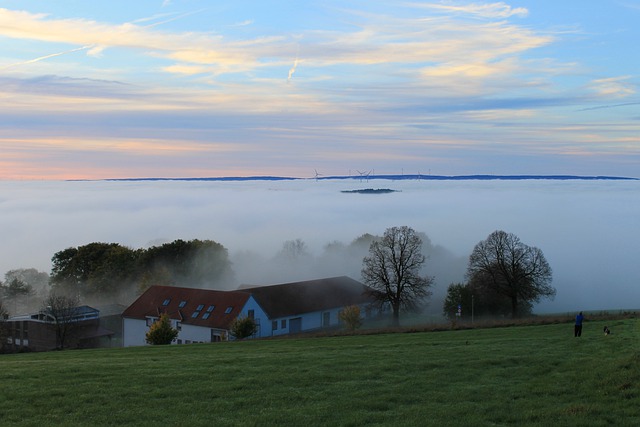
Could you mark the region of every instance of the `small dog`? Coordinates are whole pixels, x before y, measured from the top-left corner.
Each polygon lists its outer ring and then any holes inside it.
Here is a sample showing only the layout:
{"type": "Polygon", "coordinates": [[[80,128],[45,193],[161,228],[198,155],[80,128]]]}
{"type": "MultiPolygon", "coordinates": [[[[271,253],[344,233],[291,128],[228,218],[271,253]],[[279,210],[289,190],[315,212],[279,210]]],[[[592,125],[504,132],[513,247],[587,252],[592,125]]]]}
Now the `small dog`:
{"type": "Polygon", "coordinates": [[[610,331],[608,327],[606,326],[604,326],[604,335],[610,335],[611,332],[610,331]]]}

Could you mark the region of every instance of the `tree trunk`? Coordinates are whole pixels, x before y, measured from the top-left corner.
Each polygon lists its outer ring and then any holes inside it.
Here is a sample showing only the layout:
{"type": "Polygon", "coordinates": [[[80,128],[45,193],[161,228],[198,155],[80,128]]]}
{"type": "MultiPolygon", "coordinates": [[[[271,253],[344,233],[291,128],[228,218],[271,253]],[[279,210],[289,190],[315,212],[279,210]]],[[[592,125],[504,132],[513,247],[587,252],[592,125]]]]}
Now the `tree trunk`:
{"type": "Polygon", "coordinates": [[[519,317],[518,310],[518,303],[517,296],[516,298],[515,296],[511,298],[512,306],[512,318],[514,319],[518,317],[519,317]]]}
{"type": "Polygon", "coordinates": [[[393,312],[392,319],[392,326],[396,327],[400,326],[399,319],[399,306],[394,305],[392,308],[393,312]]]}

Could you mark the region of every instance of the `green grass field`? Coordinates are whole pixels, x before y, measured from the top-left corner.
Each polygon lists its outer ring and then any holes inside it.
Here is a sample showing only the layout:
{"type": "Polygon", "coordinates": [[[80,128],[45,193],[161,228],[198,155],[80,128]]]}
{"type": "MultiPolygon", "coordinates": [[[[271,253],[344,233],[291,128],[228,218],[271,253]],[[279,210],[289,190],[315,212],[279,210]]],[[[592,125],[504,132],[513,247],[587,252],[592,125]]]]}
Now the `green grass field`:
{"type": "Polygon", "coordinates": [[[158,425],[167,426],[212,425],[303,426],[327,425],[472,426],[507,425],[571,426],[640,425],[640,321],[634,319],[586,322],[582,338],[574,338],[572,323],[468,330],[250,341],[194,345],[72,351],[0,356],[0,424],[37,426],[68,425],[158,425]],[[605,337],[601,331],[606,323],[614,333],[605,337]]]}

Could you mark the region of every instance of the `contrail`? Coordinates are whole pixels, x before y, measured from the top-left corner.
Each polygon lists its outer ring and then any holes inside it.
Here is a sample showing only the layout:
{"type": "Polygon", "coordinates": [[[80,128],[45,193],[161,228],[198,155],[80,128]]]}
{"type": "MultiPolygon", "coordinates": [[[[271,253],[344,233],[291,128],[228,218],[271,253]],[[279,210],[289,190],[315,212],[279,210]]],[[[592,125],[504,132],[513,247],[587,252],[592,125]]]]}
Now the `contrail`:
{"type": "MultiPolygon", "coordinates": [[[[18,66],[34,63],[54,57],[64,55],[83,50],[90,49],[97,46],[93,44],[91,45],[87,45],[77,48],[65,51],[47,55],[29,60],[11,64],[5,66],[0,68],[0,70],[4,70],[18,66]]],[[[171,18],[141,27],[144,28],[150,28],[180,19],[207,10],[206,8],[205,8],[191,12],[187,12],[171,18]]]]}
{"type": "Polygon", "coordinates": [[[291,79],[296,70],[298,62],[298,57],[296,56],[294,63],[291,69],[289,70],[288,75],[287,81],[288,83],[291,79]]]}
{"type": "Polygon", "coordinates": [[[22,65],[34,63],[54,57],[63,55],[68,54],[79,51],[89,49],[96,45],[86,45],[86,46],[52,54],[47,55],[29,60],[11,64],[5,66],[0,68],[0,70],[4,70],[10,68],[22,65]]]}
{"type": "Polygon", "coordinates": [[[202,12],[207,10],[207,8],[204,8],[190,12],[186,12],[165,20],[143,26],[143,28],[151,28],[160,25],[164,24],[184,18],[195,14],[202,13],[202,12]]]}
{"type": "Polygon", "coordinates": [[[575,110],[580,112],[582,111],[586,111],[602,109],[614,108],[632,105],[636,105],[640,104],[640,102],[627,102],[629,103],[624,103],[609,105],[604,105],[592,107],[582,108],[584,109],[575,110]]]}

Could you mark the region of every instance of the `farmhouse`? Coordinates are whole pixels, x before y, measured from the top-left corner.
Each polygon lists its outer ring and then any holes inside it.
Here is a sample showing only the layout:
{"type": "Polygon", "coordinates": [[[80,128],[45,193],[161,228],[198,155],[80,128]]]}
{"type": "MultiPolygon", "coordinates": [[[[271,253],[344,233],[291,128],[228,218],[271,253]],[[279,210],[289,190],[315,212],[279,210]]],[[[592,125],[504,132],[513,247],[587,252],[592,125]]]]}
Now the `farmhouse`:
{"type": "Polygon", "coordinates": [[[175,344],[187,344],[197,342],[214,342],[228,339],[231,324],[237,317],[249,317],[254,319],[258,327],[255,337],[267,337],[311,331],[339,326],[338,312],[346,306],[358,305],[366,315],[371,315],[373,301],[366,286],[345,276],[259,287],[247,287],[232,291],[227,291],[160,286],[152,286],[123,312],[123,346],[145,345],[145,337],[150,325],[166,312],[169,316],[173,327],[179,331],[175,344]]]}

